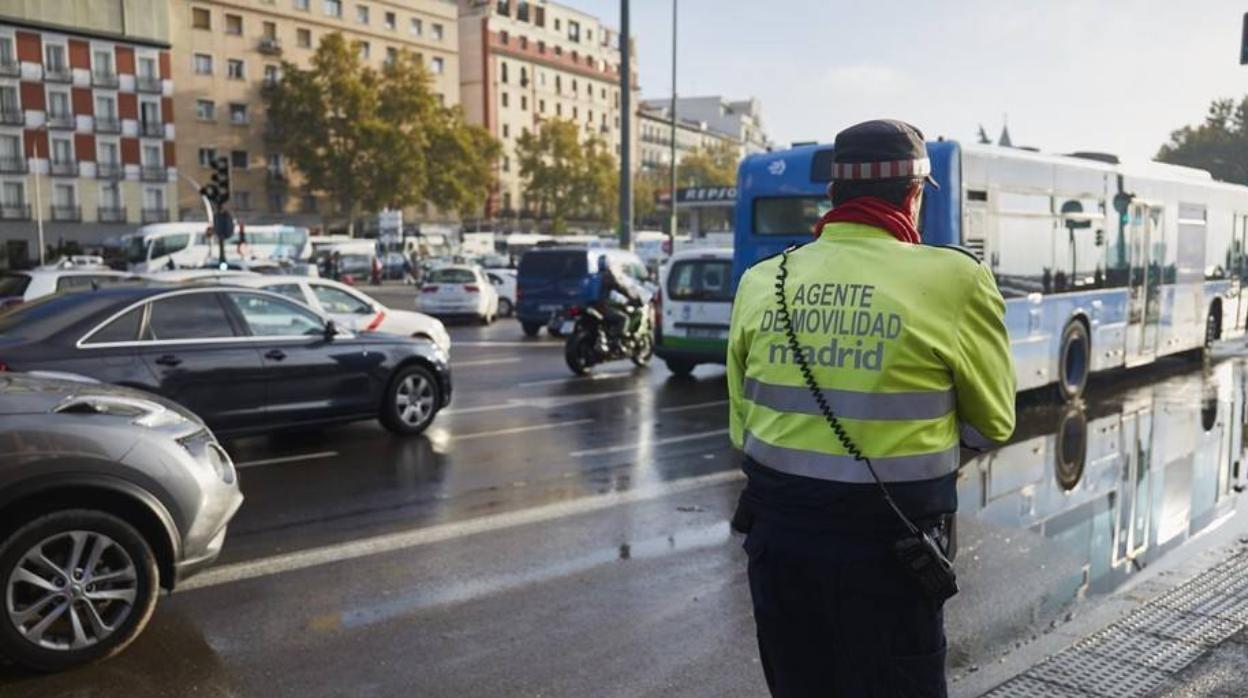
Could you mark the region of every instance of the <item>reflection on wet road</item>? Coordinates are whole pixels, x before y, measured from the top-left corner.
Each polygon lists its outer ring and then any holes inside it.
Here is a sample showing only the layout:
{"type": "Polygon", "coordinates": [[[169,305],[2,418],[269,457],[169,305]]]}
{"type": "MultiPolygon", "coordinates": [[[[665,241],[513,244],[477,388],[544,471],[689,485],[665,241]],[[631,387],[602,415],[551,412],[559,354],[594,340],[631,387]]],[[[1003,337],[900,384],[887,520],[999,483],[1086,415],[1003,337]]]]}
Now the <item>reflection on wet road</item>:
{"type": "MultiPolygon", "coordinates": [[[[152,626],[128,653],[103,665],[49,678],[0,672],[0,695],[720,695],[758,695],[762,690],[739,540],[726,528],[741,482],[725,430],[726,392],[720,367],[701,367],[690,381],[672,378],[659,364],[646,371],[610,364],[592,381],[569,376],[557,341],[524,341],[514,321],[487,328],[453,327],[456,400],[423,438],[397,439],[371,422],[229,442],[248,501],[233,525],[221,563],[188,589],[163,601],[152,626]]],[[[949,607],[950,656],[956,670],[985,662],[1127,580],[1133,573],[1223,522],[1235,510],[1241,474],[1248,362],[1233,357],[1208,367],[1178,361],[1096,383],[1087,406],[1065,409],[1035,395],[1025,398],[1015,442],[990,454],[967,454],[960,474],[959,571],[964,590],[949,607]]]]}

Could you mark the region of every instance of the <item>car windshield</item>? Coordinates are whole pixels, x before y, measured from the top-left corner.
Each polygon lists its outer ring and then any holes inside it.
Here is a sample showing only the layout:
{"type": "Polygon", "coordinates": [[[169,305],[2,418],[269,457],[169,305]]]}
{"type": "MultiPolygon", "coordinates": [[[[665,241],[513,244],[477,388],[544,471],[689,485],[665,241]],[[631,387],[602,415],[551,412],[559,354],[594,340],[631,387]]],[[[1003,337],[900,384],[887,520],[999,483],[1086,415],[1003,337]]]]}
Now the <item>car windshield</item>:
{"type": "Polygon", "coordinates": [[[31,281],[31,277],[25,274],[4,274],[0,276],[0,297],[18,297],[23,296],[31,281]]]}
{"type": "Polygon", "coordinates": [[[524,255],[519,266],[519,275],[527,277],[550,278],[559,278],[580,277],[588,274],[588,255],[582,251],[530,251],[524,255]]]}
{"type": "Polygon", "coordinates": [[[454,268],[456,269],[441,269],[433,271],[428,278],[431,283],[462,284],[476,283],[477,279],[475,275],[471,270],[454,268]]]}

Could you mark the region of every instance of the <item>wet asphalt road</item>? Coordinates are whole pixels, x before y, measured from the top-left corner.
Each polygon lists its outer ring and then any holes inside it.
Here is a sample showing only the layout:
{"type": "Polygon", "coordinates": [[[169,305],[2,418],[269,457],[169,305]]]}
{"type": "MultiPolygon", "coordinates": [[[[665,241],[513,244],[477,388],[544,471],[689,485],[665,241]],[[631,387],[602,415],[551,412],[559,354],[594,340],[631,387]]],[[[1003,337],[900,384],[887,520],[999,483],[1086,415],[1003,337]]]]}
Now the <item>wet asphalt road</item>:
{"type": "MultiPolygon", "coordinates": [[[[514,320],[488,327],[454,326],[455,401],[424,437],[400,440],[371,423],[230,441],[247,501],[233,525],[218,566],[161,603],[149,629],[124,655],[97,666],[48,678],[0,668],[0,696],[598,696],[667,695],[752,696],[765,693],[756,655],[743,555],[727,524],[742,482],[725,433],[726,392],[721,367],[701,367],[691,381],[672,378],[659,363],[643,371],[623,362],[603,367],[593,379],[572,379],[563,363],[561,344],[549,339],[525,340],[514,320]]],[[[960,479],[959,570],[964,590],[947,610],[953,674],[965,673],[1049,628],[1235,510],[1247,370],[1235,357],[1209,367],[1183,360],[1097,382],[1086,410],[1062,409],[1039,396],[1024,397],[1017,442],[995,453],[966,458],[960,479]]]]}

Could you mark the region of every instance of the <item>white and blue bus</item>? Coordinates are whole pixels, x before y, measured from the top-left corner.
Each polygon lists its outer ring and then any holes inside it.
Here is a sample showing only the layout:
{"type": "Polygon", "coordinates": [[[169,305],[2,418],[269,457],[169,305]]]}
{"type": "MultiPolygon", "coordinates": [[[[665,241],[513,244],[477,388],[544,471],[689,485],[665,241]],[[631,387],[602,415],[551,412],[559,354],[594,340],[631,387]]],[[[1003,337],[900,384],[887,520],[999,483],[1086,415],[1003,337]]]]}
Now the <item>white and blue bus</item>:
{"type": "MultiPolygon", "coordinates": [[[[1243,334],[1248,313],[1248,294],[1240,290],[1248,269],[1248,187],[1217,182],[1205,171],[1157,163],[1123,165],[1113,156],[1096,153],[1055,156],[1018,149],[941,140],[926,144],[940,190],[926,188],[920,227],[924,244],[966,246],[991,267],[1007,304],[1006,321],[1016,364],[1019,391],[1055,384],[1065,400],[1080,396],[1091,372],[1150,363],[1160,356],[1201,349],[1214,341],[1243,334]]],[[[812,145],[747,157],[739,167],[734,266],[735,280],[755,261],[811,239],[814,224],[831,205],[825,194],[831,172],[832,146],[812,145]]]]}

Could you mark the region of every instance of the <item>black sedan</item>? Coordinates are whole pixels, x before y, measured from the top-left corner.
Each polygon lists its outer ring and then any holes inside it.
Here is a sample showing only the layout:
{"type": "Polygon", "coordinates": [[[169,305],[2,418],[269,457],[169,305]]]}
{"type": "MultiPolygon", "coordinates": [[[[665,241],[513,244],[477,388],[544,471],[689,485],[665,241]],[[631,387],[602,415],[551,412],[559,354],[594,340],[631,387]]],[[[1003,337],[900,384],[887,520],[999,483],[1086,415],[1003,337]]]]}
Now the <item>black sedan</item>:
{"type": "Polygon", "coordinates": [[[155,287],[120,287],[46,297],[0,314],[0,370],[37,371],[84,377],[149,391],[178,402],[203,418],[214,431],[229,433],[256,432],[312,423],[337,422],[376,418],[390,431],[408,436],[422,432],[451,398],[449,357],[431,341],[379,334],[355,335],[343,331],[308,308],[274,293],[251,289],[220,287],[181,288],[155,287]]]}

